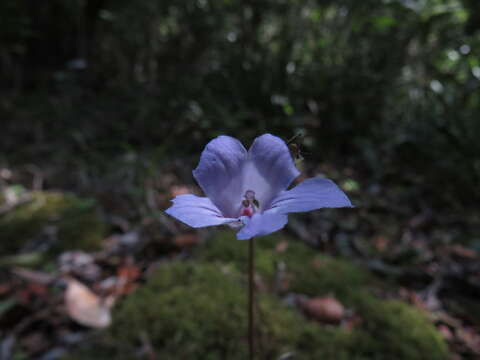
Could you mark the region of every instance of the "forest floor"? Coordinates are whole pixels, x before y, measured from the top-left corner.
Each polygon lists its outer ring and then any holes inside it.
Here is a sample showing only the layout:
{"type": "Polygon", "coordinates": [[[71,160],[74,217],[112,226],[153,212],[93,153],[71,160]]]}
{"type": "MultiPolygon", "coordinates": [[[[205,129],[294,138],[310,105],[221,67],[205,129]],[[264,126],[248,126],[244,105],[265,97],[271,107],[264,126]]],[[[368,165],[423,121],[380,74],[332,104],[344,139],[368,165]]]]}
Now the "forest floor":
{"type": "MultiPolygon", "coordinates": [[[[139,172],[138,167],[128,165],[144,160],[124,158],[123,165],[98,176],[88,168],[77,167],[74,173],[67,174],[65,165],[4,167],[0,172],[0,359],[57,359],[79,344],[86,341],[99,329],[108,328],[117,305],[143,287],[153,270],[163,263],[188,258],[194,249],[203,246],[217,229],[191,231],[163,213],[174,195],[190,192],[200,194],[186,166],[178,159],[154,171],[147,165],[139,172]]],[[[401,186],[384,187],[355,177],[348,169],[336,170],[327,166],[302,170],[307,175],[325,174],[338,182],[347,192],[357,207],[353,209],[327,210],[292,216],[284,234],[289,238],[304,242],[313,252],[325,254],[354,263],[389,284],[391,290],[381,296],[402,300],[426,313],[450,348],[452,359],[480,359],[480,253],[469,243],[460,241],[462,233],[471,232],[478,219],[438,213],[416,199],[414,194],[401,186]]],[[[318,323],[345,320],[342,304],[332,295],[325,305],[320,302],[320,309],[306,314],[318,323]]],[[[146,340],[142,358],[155,359],[154,351],[146,340]]]]}

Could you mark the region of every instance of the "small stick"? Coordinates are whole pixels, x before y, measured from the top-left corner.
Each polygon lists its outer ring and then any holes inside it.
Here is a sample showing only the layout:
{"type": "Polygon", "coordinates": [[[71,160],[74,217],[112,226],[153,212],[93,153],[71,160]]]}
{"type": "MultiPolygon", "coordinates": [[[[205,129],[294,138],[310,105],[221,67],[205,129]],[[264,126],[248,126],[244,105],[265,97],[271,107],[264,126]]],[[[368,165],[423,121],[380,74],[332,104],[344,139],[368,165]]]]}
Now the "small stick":
{"type": "Polygon", "coordinates": [[[249,343],[249,355],[250,353],[249,359],[254,360],[254,293],[255,289],[254,280],[254,267],[255,245],[255,239],[251,238],[249,242],[249,305],[248,303],[249,323],[248,337],[249,343]]]}

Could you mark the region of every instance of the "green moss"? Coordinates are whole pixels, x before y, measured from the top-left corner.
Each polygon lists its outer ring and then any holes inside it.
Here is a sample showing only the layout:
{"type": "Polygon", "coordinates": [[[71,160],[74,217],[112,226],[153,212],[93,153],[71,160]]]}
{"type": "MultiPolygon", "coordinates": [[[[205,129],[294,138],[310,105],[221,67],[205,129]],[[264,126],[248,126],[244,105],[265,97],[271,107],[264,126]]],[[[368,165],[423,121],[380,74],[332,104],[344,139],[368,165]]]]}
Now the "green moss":
{"type": "Polygon", "coordinates": [[[39,241],[40,247],[47,245],[47,253],[55,254],[65,249],[77,249],[92,250],[98,248],[106,229],[105,224],[96,216],[94,208],[95,202],[90,199],[80,199],[73,195],[53,192],[36,192],[31,194],[32,199],[28,202],[19,206],[0,217],[0,249],[3,254],[11,254],[21,249],[27,244],[33,244],[48,228],[53,236],[45,236],[44,241],[39,241]]]}
{"type": "MultiPolygon", "coordinates": [[[[284,262],[290,279],[290,290],[312,296],[330,293],[337,295],[344,299],[353,300],[357,298],[356,294],[359,290],[375,283],[375,279],[367,272],[350,262],[321,255],[314,249],[310,248],[302,243],[287,238],[280,235],[270,235],[256,240],[256,271],[268,281],[273,281],[273,276],[276,271],[276,264],[284,262]],[[284,251],[277,251],[276,247],[281,241],[288,245],[284,251]]],[[[248,256],[248,241],[237,241],[232,232],[220,232],[199,249],[196,255],[199,259],[210,262],[233,264],[243,272],[247,270],[248,256]]]]}
{"type": "MultiPolygon", "coordinates": [[[[361,319],[351,331],[339,326],[325,326],[304,318],[299,312],[282,304],[279,298],[265,293],[259,294],[258,339],[260,351],[259,359],[275,359],[288,352],[296,353],[295,359],[360,360],[374,359],[383,360],[444,360],[448,358],[448,350],[440,335],[423,312],[404,303],[380,299],[373,295],[371,289],[379,285],[373,276],[359,267],[346,261],[318,255],[314,250],[291,240],[286,251],[278,252],[275,247],[281,237],[273,236],[258,239],[258,271],[265,281],[272,280],[276,262],[286,262],[291,279],[291,291],[315,296],[332,294],[361,319]]],[[[247,359],[246,324],[246,278],[244,269],[247,261],[248,242],[236,241],[230,234],[220,233],[193,254],[202,261],[165,264],[152,275],[147,283],[115,309],[113,326],[82,349],[75,351],[75,359],[132,359],[134,354],[147,339],[160,359],[247,359]]]]}
{"type": "MultiPolygon", "coordinates": [[[[210,239],[196,252],[195,256],[199,259],[204,261],[222,263],[233,264],[244,273],[248,265],[248,260],[249,242],[236,240],[234,233],[231,231],[220,231],[215,236],[210,239]]],[[[255,267],[257,272],[263,275],[273,275],[275,268],[275,258],[272,251],[275,245],[281,238],[278,236],[268,236],[257,239],[256,244],[256,250],[255,267]]]]}
{"type": "MultiPolygon", "coordinates": [[[[275,263],[284,262],[286,266],[289,279],[289,291],[314,296],[332,295],[348,308],[360,316],[362,320],[359,326],[349,334],[339,329],[328,331],[319,331],[318,326],[304,330],[302,338],[312,340],[302,342],[299,347],[317,355],[311,358],[344,359],[446,359],[448,353],[446,345],[435,328],[422,312],[404,303],[381,300],[372,295],[372,290],[385,287],[380,281],[367,271],[348,261],[325,256],[302,244],[279,235],[273,235],[257,239],[257,271],[268,281],[273,281],[272,275],[275,271],[275,263]],[[288,241],[287,249],[280,252],[275,250],[275,246],[281,241],[288,241]],[[308,341],[319,345],[320,350],[309,349],[308,341]]],[[[199,257],[205,260],[233,264],[241,269],[246,269],[248,242],[235,241],[233,234],[220,232],[199,249],[199,257]]],[[[303,354],[307,359],[309,354],[303,354]]]]}
{"type": "MultiPolygon", "coordinates": [[[[91,358],[89,354],[100,349],[105,352],[106,358],[131,359],[142,337],[148,336],[148,340],[155,349],[159,359],[247,359],[247,334],[246,293],[243,278],[232,266],[192,263],[162,265],[150,279],[146,285],[137,291],[122,304],[115,313],[113,325],[103,338],[89,349],[80,351],[76,358],[81,359],[91,358]]],[[[294,349],[294,345],[301,333],[303,318],[297,313],[281,304],[277,299],[267,296],[261,296],[259,301],[258,320],[258,339],[263,359],[274,359],[286,352],[294,349]]]]}
{"type": "Polygon", "coordinates": [[[440,334],[431,323],[424,312],[399,301],[381,301],[372,298],[369,302],[359,307],[359,313],[363,319],[361,325],[354,333],[355,350],[376,359],[381,353],[382,359],[427,359],[438,360],[448,358],[448,349],[440,334]]]}

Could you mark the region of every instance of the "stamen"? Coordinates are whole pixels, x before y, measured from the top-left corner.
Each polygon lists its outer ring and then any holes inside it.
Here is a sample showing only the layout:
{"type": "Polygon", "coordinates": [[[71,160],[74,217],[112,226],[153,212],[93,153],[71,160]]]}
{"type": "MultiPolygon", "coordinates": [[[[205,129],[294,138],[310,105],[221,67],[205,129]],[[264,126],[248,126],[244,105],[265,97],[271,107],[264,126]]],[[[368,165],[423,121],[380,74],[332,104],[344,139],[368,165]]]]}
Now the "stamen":
{"type": "Polygon", "coordinates": [[[255,192],[251,190],[247,190],[244,195],[244,196],[246,200],[251,201],[255,200],[255,192]]]}

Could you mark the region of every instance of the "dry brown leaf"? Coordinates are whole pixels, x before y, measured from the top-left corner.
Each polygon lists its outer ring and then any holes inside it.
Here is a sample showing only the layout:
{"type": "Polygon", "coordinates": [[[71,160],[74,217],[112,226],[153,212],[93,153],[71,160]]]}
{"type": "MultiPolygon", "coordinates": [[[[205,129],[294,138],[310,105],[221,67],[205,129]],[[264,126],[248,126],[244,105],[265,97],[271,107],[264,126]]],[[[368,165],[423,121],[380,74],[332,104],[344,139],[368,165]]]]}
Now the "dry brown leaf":
{"type": "Polygon", "coordinates": [[[193,233],[186,233],[184,234],[180,234],[175,236],[174,240],[174,244],[179,247],[182,248],[187,247],[191,247],[197,244],[199,240],[197,235],[193,233]]]}
{"type": "Polygon", "coordinates": [[[452,254],[453,255],[461,259],[476,259],[478,256],[477,252],[473,249],[468,248],[458,244],[454,245],[452,245],[448,247],[452,254]]]}
{"type": "Polygon", "coordinates": [[[16,297],[22,304],[27,305],[40,298],[44,299],[48,297],[48,289],[46,285],[32,282],[27,284],[16,292],[16,297]]]}
{"type": "Polygon", "coordinates": [[[170,188],[170,193],[171,197],[175,197],[179,195],[187,194],[192,193],[192,192],[191,188],[185,185],[175,185],[170,188]]]}
{"type": "Polygon", "coordinates": [[[275,250],[277,251],[275,252],[283,253],[287,250],[288,246],[288,241],[284,240],[283,240],[277,244],[275,250]]]}
{"type": "Polygon", "coordinates": [[[437,327],[437,329],[441,334],[445,340],[450,341],[452,341],[454,337],[454,336],[449,326],[448,326],[444,324],[439,324],[437,327]]]}
{"type": "Polygon", "coordinates": [[[312,262],[312,266],[317,269],[323,267],[325,265],[324,261],[320,258],[316,257],[312,262]]]}
{"type": "Polygon", "coordinates": [[[387,248],[389,244],[390,241],[389,241],[388,237],[387,237],[383,235],[377,235],[377,236],[373,238],[373,243],[376,249],[380,252],[384,252],[387,248]]]}
{"type": "Polygon", "coordinates": [[[75,279],[70,278],[66,280],[68,284],[65,294],[65,300],[66,310],[69,316],[75,321],[87,327],[102,328],[108,327],[111,322],[111,317],[110,310],[113,305],[113,297],[102,299],[95,294],[87,287],[75,279]]]}
{"type": "Polygon", "coordinates": [[[0,283],[0,296],[2,296],[6,294],[11,291],[12,287],[12,285],[8,283],[0,283]]]}
{"type": "Polygon", "coordinates": [[[117,281],[116,286],[115,295],[122,295],[127,294],[131,292],[136,289],[137,285],[135,282],[141,275],[140,269],[130,261],[125,264],[126,265],[120,266],[117,270],[117,281]]]}
{"type": "Polygon", "coordinates": [[[345,309],[343,305],[335,298],[330,296],[324,297],[317,297],[309,299],[302,297],[298,299],[300,307],[304,310],[306,314],[318,321],[329,323],[339,323],[342,319],[345,313],[345,309]]]}
{"type": "Polygon", "coordinates": [[[342,323],[344,329],[348,331],[352,331],[356,328],[361,324],[363,320],[362,319],[359,315],[353,314],[342,323]]]}

